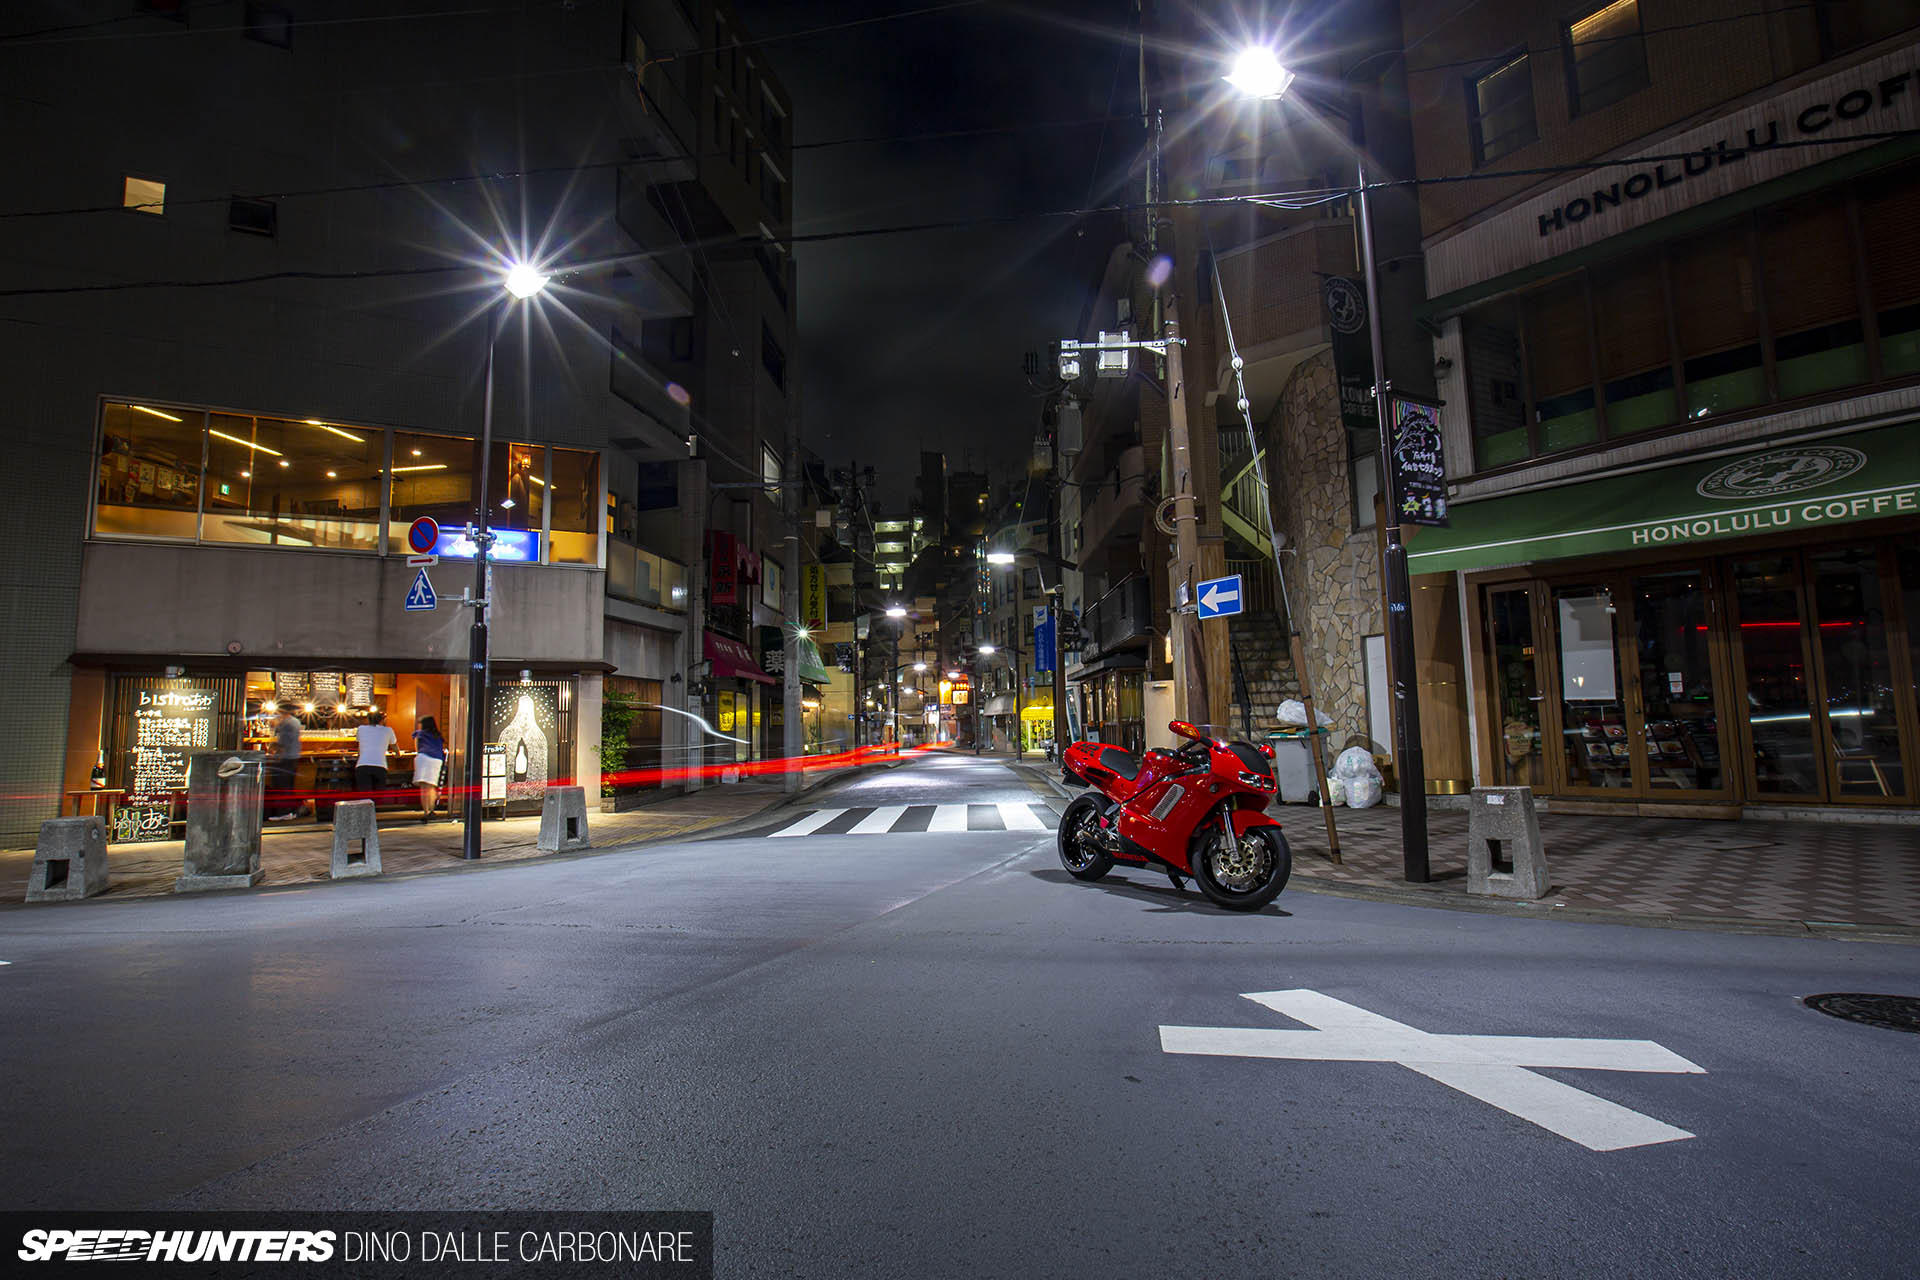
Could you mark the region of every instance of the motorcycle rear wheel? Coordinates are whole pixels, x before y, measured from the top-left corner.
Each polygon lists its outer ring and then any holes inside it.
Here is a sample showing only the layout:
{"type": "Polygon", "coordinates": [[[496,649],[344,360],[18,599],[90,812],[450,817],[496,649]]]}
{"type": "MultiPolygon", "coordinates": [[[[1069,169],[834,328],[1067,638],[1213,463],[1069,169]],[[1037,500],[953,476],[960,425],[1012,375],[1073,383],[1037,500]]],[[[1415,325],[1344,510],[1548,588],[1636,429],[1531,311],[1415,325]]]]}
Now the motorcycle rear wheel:
{"type": "Polygon", "coordinates": [[[1097,846],[1095,834],[1099,818],[1108,803],[1102,798],[1088,793],[1073,800],[1063,813],[1057,831],[1057,849],[1062,866],[1078,880],[1095,881],[1105,876],[1115,866],[1112,857],[1097,846]]]}
{"type": "Polygon", "coordinates": [[[1254,826],[1232,842],[1211,820],[1196,834],[1191,851],[1191,865],[1195,881],[1210,901],[1229,910],[1254,911],[1271,902],[1283,889],[1291,874],[1291,854],[1278,826],[1254,826]]]}

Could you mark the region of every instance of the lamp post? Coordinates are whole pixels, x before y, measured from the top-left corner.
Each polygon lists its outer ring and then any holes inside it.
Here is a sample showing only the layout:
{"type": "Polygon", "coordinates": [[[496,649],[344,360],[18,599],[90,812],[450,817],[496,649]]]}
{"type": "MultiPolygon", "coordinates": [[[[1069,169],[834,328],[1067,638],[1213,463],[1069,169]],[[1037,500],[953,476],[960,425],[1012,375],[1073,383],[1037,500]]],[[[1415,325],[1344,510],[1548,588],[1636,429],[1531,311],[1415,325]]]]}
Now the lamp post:
{"type": "MultiPolygon", "coordinates": [[[[1069,736],[1064,695],[1063,648],[1061,641],[1061,622],[1065,599],[1065,578],[1059,578],[1053,586],[1047,586],[1041,571],[1040,584],[1042,594],[1049,598],[1049,615],[1052,625],[1051,679],[1056,753],[1064,751],[1069,736]]],[[[986,558],[989,564],[1001,568],[1011,568],[1024,563],[1033,565],[1037,570],[1049,564],[1062,571],[1076,571],[1079,565],[1052,553],[1031,549],[1018,553],[1003,551],[989,552],[986,558]]],[[[1037,665],[1039,655],[1037,647],[1034,656],[1037,665]]]]}
{"type": "Polygon", "coordinates": [[[484,724],[488,684],[490,588],[490,546],[495,537],[489,530],[489,496],[495,353],[501,314],[515,300],[527,300],[538,294],[551,278],[526,264],[515,264],[501,281],[508,296],[488,305],[482,417],[476,501],[477,516],[470,535],[474,546],[475,576],[471,597],[463,602],[475,610],[471,627],[467,680],[466,785],[463,808],[462,859],[475,860],[481,857],[484,754],[484,724]]]}
{"type": "MultiPolygon", "coordinates": [[[[1387,608],[1386,626],[1392,663],[1392,703],[1394,710],[1396,767],[1399,777],[1404,876],[1409,882],[1424,883],[1430,880],[1424,770],[1414,659],[1410,583],[1392,455],[1389,394],[1378,289],[1363,122],[1357,105],[1344,109],[1328,102],[1311,104],[1348,124],[1355,155],[1359,239],[1374,377],[1373,394],[1378,433],[1381,480],[1385,496],[1383,574],[1387,608]]],[[[1226,81],[1248,97],[1275,100],[1285,97],[1296,78],[1268,48],[1252,48],[1239,55],[1226,81]]]]}

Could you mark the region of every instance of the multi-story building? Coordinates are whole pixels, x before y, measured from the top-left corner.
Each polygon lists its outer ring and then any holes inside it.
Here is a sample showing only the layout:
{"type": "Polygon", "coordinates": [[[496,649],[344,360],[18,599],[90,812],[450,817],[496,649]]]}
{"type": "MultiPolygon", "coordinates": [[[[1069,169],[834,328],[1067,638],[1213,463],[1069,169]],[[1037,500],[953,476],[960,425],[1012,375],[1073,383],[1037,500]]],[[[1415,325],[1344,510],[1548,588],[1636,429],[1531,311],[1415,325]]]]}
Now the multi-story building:
{"type": "Polygon", "coordinates": [[[1733,815],[1757,805],[1908,810],[1920,799],[1920,425],[1920,167],[1913,162],[1920,18],[1910,6],[1839,0],[1785,8],[1622,0],[1558,9],[1487,0],[1469,6],[1404,0],[1419,177],[1436,180],[1420,194],[1428,297],[1417,315],[1435,330],[1452,522],[1409,541],[1419,611],[1428,753],[1458,760],[1456,774],[1628,812],[1733,815]]]}
{"type": "MultiPolygon", "coordinates": [[[[8,41],[0,55],[26,118],[7,143],[16,171],[38,175],[14,199],[37,212],[8,242],[17,292],[4,302],[18,371],[7,430],[23,492],[13,532],[41,550],[0,588],[14,626],[1,688],[15,730],[0,753],[3,835],[19,840],[92,781],[165,804],[188,748],[254,745],[279,706],[306,722],[307,788],[336,782],[352,727],[378,707],[406,740],[419,718],[437,716],[463,779],[468,611],[449,598],[472,585],[472,545],[458,535],[483,498],[499,535],[491,607],[494,692],[483,727],[488,742],[511,741],[509,798],[533,798],[543,778],[600,779],[602,758],[650,776],[689,757],[681,717],[704,657],[685,620],[708,600],[704,503],[681,502],[725,450],[762,479],[760,444],[785,442],[783,360],[791,329],[748,301],[792,286],[772,254],[719,255],[714,207],[748,232],[787,226],[785,99],[761,67],[722,73],[724,9],[637,2],[489,16],[429,1],[399,18],[369,4],[329,12],[381,19],[377,58],[338,21],[308,27],[275,6],[252,6],[239,24],[179,4],[133,15],[124,35],[168,33],[169,75],[150,75],[150,40],[8,41]],[[405,535],[420,515],[439,519],[438,609],[421,611],[405,535]],[[706,159],[740,105],[739,148],[752,152],[732,192],[706,159]],[[518,258],[555,275],[536,298],[509,303],[500,276],[518,258]],[[493,446],[481,495],[477,452],[490,363],[493,446]],[[625,741],[603,752],[603,695],[638,713],[616,718],[625,741]],[[701,60],[660,53],[715,49],[701,60]]],[[[758,507],[732,531],[752,553],[780,543],[758,507]]],[[[34,29],[70,20],[59,5],[25,5],[8,23],[34,29]]]]}

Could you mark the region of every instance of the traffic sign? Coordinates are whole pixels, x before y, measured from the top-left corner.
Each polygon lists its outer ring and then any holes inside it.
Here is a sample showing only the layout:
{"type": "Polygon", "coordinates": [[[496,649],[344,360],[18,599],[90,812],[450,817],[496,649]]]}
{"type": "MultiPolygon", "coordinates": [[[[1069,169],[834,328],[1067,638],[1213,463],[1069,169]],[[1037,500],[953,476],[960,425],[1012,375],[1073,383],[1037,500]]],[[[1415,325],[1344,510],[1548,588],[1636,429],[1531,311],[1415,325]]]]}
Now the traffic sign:
{"type": "Polygon", "coordinates": [[[1198,599],[1198,615],[1201,619],[1236,615],[1243,612],[1242,593],[1242,575],[1237,574],[1215,579],[1202,581],[1197,585],[1198,599]]]}
{"type": "Polygon", "coordinates": [[[439,538],[440,528],[437,522],[432,517],[422,516],[413,521],[408,530],[408,545],[415,554],[424,555],[434,552],[439,538]]]}
{"type": "Polygon", "coordinates": [[[432,566],[438,564],[439,556],[431,554],[409,555],[406,559],[409,566],[413,567],[432,566]]]}
{"type": "Polygon", "coordinates": [[[421,567],[418,572],[405,601],[405,609],[409,611],[430,611],[437,608],[437,597],[425,567],[421,567]]]}

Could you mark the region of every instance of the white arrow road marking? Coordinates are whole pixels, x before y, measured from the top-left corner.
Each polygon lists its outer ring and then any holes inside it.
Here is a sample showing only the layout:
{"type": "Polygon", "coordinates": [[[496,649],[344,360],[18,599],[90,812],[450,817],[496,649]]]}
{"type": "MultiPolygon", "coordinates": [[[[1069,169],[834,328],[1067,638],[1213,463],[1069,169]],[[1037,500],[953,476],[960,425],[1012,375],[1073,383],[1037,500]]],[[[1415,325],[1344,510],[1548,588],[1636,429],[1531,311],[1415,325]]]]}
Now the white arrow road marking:
{"type": "Polygon", "coordinates": [[[800,819],[791,825],[768,834],[773,837],[793,837],[806,835],[829,823],[847,811],[843,808],[816,811],[800,819]]]}
{"type": "Polygon", "coordinates": [[[885,834],[906,811],[907,805],[879,807],[851,828],[848,834],[885,834]]]}
{"type": "Polygon", "coordinates": [[[1244,1028],[1160,1026],[1163,1052],[1298,1060],[1393,1062],[1598,1152],[1689,1139],[1695,1135],[1523,1068],[1542,1067],[1704,1074],[1704,1069],[1652,1041],[1432,1034],[1311,990],[1245,993],[1249,999],[1317,1029],[1308,1031],[1244,1028]]]}

